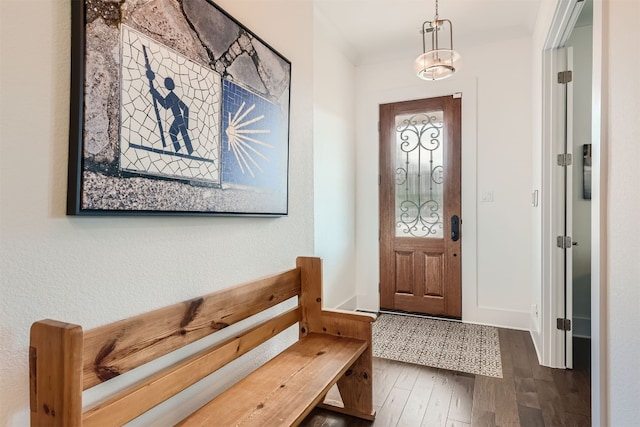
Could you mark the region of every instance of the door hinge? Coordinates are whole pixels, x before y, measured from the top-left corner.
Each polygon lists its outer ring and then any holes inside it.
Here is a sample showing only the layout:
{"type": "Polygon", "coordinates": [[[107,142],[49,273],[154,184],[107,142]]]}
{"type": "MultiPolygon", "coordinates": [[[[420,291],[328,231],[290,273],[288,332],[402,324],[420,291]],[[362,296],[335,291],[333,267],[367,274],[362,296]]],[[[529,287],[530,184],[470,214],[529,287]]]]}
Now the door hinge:
{"type": "Polygon", "coordinates": [[[560,84],[564,84],[568,83],[572,81],[572,71],[569,70],[565,71],[558,72],[558,83],[560,84]]]}
{"type": "Polygon", "coordinates": [[[557,236],[557,247],[564,249],[571,248],[572,244],[572,241],[571,236],[557,236]]]}
{"type": "Polygon", "coordinates": [[[558,154],[557,157],[557,162],[558,166],[567,166],[572,165],[572,154],[568,153],[564,153],[562,154],[558,154]]]}
{"type": "Polygon", "coordinates": [[[569,319],[561,318],[557,318],[557,328],[558,330],[567,331],[571,331],[571,320],[569,319]]]}

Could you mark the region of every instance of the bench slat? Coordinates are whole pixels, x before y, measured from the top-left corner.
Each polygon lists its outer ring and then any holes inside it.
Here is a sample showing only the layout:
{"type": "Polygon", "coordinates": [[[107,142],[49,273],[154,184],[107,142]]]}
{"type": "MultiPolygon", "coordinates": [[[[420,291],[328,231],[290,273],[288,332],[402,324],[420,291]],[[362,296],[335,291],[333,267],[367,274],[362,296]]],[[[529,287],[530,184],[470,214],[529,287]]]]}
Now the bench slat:
{"type": "Polygon", "coordinates": [[[210,425],[231,426],[240,425],[244,426],[297,425],[321,400],[337,378],[341,377],[368,347],[367,341],[324,334],[310,333],[196,412],[178,425],[183,426],[197,426],[210,425]]]}
{"type": "Polygon", "coordinates": [[[142,383],[136,385],[101,404],[89,410],[83,414],[83,427],[95,426],[122,425],[126,423],[199,381],[216,370],[253,349],[299,321],[301,314],[300,308],[295,308],[246,331],[239,336],[218,344],[209,349],[205,349],[182,362],[157,373],[142,383]]]}
{"type": "Polygon", "coordinates": [[[239,286],[223,290],[198,298],[133,317],[85,332],[84,339],[83,378],[83,391],[159,357],[284,301],[300,293],[300,269],[296,268],[285,272],[239,286]]]}

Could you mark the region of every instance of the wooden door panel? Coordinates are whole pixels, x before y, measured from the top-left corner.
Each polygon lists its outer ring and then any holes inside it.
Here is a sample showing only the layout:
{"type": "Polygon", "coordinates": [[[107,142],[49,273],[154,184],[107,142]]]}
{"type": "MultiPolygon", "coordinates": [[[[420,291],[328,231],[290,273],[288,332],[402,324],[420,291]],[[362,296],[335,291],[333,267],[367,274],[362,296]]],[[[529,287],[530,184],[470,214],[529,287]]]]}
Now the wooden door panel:
{"type": "Polygon", "coordinates": [[[415,268],[414,253],[405,251],[395,251],[395,272],[396,276],[394,281],[395,285],[394,294],[403,294],[414,295],[415,289],[415,274],[414,276],[415,268]]]}
{"type": "Polygon", "coordinates": [[[444,267],[444,255],[440,253],[435,254],[423,253],[425,269],[424,273],[425,279],[425,296],[434,297],[444,297],[444,278],[445,274],[444,267]]]}
{"type": "Polygon", "coordinates": [[[427,309],[429,314],[446,315],[445,295],[443,278],[445,274],[444,263],[444,256],[438,253],[434,254],[423,252],[409,253],[405,251],[396,253],[395,272],[396,276],[394,281],[395,287],[393,294],[393,304],[395,310],[424,313],[427,309]]]}
{"type": "Polygon", "coordinates": [[[460,158],[461,154],[461,100],[452,96],[380,105],[380,308],[461,318],[461,241],[451,239],[451,216],[460,216],[461,200],[460,158]]]}

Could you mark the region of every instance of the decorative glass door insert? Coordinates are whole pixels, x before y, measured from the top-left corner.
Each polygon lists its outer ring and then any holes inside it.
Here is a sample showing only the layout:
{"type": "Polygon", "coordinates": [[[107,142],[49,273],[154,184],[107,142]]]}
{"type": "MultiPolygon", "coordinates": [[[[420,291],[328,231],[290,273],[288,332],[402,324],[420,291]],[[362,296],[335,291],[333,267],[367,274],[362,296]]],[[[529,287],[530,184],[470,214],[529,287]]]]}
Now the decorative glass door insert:
{"type": "Polygon", "coordinates": [[[443,151],[443,110],[414,114],[402,114],[395,117],[396,126],[395,139],[396,150],[395,157],[396,182],[395,195],[396,237],[443,238],[444,219],[443,204],[444,178],[443,151]]]}

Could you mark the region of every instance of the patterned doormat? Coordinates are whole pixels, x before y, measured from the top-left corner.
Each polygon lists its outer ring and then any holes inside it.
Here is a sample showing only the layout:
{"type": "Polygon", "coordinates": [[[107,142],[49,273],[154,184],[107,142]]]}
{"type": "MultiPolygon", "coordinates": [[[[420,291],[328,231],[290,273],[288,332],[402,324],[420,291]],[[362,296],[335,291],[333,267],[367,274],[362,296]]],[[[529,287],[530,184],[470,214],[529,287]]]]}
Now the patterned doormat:
{"type": "Polygon", "coordinates": [[[388,359],[473,374],[502,378],[502,369],[498,331],[495,327],[461,323],[460,322],[404,315],[382,313],[373,324],[373,356],[388,359]]]}

